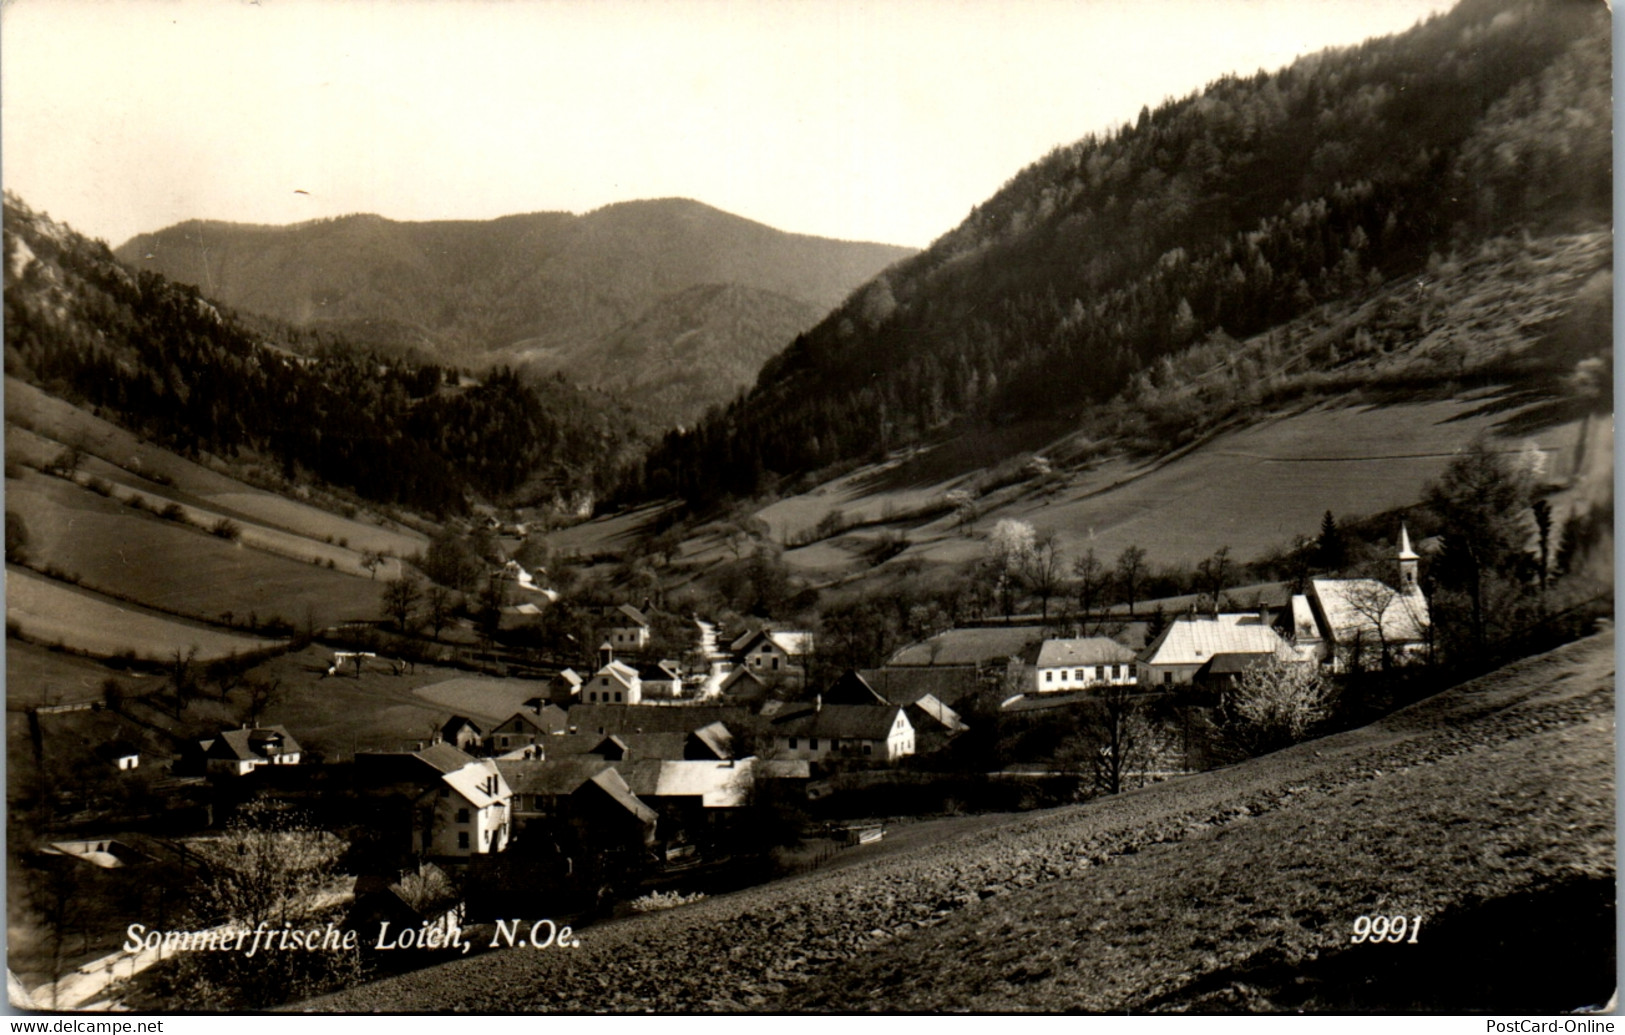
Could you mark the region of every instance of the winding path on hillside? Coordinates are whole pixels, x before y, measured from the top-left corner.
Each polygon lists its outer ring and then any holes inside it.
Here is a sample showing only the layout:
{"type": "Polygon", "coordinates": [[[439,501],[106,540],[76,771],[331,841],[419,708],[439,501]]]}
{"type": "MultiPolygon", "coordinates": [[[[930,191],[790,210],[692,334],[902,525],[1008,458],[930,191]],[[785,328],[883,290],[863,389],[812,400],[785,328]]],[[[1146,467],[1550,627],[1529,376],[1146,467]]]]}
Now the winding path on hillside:
{"type": "Polygon", "coordinates": [[[1297,1009],[1442,1011],[1575,1009],[1591,991],[1568,953],[1603,967],[1612,989],[1614,845],[1613,638],[1609,632],[1533,657],[1409,707],[1373,725],[1213,772],[1082,805],[997,819],[971,817],[958,837],[948,823],[940,840],[673,910],[589,928],[577,950],[505,950],[368,985],[297,1007],[325,1011],[820,1011],[1297,1009]],[[1355,918],[1372,914],[1424,916],[1421,947],[1354,947],[1348,943],[1355,918]],[[1566,924],[1568,949],[1491,938],[1474,925],[1499,910],[1513,935],[1530,915],[1555,916],[1566,924]],[[1403,963],[1430,960],[1426,983],[1414,989],[1375,965],[1403,963]],[[1564,967],[1556,984],[1541,984],[1526,960],[1544,955],[1564,967]],[[1527,981],[1499,981],[1511,957],[1527,981]]]}

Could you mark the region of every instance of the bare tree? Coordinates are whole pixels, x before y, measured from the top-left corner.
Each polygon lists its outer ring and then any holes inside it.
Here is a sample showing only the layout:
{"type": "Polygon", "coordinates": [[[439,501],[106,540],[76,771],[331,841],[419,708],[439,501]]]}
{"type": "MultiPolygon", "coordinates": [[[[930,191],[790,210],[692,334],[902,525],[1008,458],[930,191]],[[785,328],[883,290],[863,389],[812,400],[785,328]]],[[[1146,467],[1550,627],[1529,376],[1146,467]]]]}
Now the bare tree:
{"type": "Polygon", "coordinates": [[[425,598],[427,609],[426,617],[434,638],[438,640],[441,630],[449,623],[455,603],[456,597],[453,591],[437,584],[430,584],[426,591],[425,598]]]}
{"type": "Polygon", "coordinates": [[[1107,576],[1105,567],[1091,547],[1073,561],[1072,572],[1077,580],[1074,586],[1074,591],[1080,616],[1081,632],[1087,636],[1090,621],[1094,611],[1099,607],[1106,588],[1107,576]]]}
{"type": "Polygon", "coordinates": [[[1134,615],[1140,583],[1145,574],[1146,550],[1136,545],[1131,545],[1123,550],[1116,560],[1115,571],[1119,595],[1128,604],[1130,617],[1134,615]]]}
{"type": "Polygon", "coordinates": [[[399,578],[388,580],[383,593],[383,609],[386,616],[394,620],[400,632],[405,633],[422,594],[421,585],[415,576],[405,575],[399,578]]]}
{"type": "Polygon", "coordinates": [[[1047,623],[1049,599],[1057,593],[1060,583],[1064,556],[1053,533],[1045,533],[1037,538],[1024,566],[1024,574],[1029,587],[1040,598],[1042,619],[1047,623]]]}
{"type": "Polygon", "coordinates": [[[1230,549],[1227,545],[1218,549],[1212,556],[1201,561],[1197,567],[1199,584],[1202,592],[1208,596],[1212,613],[1215,617],[1219,614],[1221,596],[1230,576],[1229,553],[1230,549]]]}
{"type": "Polygon", "coordinates": [[[1131,776],[1138,774],[1142,784],[1145,771],[1156,755],[1157,731],[1143,714],[1141,696],[1133,687],[1120,684],[1106,684],[1095,696],[1095,709],[1089,717],[1088,726],[1095,738],[1095,748],[1090,758],[1092,775],[1096,789],[1101,794],[1115,794],[1121,791],[1131,776]]]}

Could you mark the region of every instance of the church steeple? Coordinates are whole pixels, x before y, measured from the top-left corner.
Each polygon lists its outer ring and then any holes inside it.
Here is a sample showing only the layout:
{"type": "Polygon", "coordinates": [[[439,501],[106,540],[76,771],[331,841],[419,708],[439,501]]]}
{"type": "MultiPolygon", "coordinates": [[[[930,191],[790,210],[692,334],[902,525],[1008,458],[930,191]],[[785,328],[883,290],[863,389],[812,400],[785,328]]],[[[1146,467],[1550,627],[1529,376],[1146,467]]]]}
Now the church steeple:
{"type": "Polygon", "coordinates": [[[1399,589],[1402,594],[1411,594],[1418,590],[1417,584],[1419,556],[1412,547],[1406,526],[1402,522],[1400,546],[1398,557],[1399,571],[1399,589]]]}

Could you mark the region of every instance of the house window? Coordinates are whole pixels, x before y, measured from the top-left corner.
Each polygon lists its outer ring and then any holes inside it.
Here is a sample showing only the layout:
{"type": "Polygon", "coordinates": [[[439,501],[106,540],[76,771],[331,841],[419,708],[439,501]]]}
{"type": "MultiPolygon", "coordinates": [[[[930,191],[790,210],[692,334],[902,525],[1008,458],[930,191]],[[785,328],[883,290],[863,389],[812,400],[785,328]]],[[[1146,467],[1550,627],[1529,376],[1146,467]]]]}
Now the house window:
{"type": "Polygon", "coordinates": [[[446,787],[440,788],[439,796],[442,798],[448,798],[450,795],[450,790],[446,787]]]}
{"type": "Polygon", "coordinates": [[[614,701],[619,704],[622,700],[622,696],[621,692],[616,691],[614,695],[614,701]]]}
{"type": "Polygon", "coordinates": [[[798,737],[789,737],[789,749],[798,749],[798,737]]]}
{"type": "Polygon", "coordinates": [[[1173,674],[1170,670],[1163,673],[1163,681],[1165,685],[1171,685],[1173,682],[1173,674]]]}
{"type": "Polygon", "coordinates": [[[464,831],[458,833],[458,848],[467,850],[469,847],[469,836],[468,832],[464,831]]]}
{"type": "Polygon", "coordinates": [[[1052,682],[1054,678],[1054,673],[1050,671],[1045,671],[1045,682],[1052,682]]]}
{"type": "Polygon", "coordinates": [[[778,670],[779,666],[779,658],[773,656],[771,667],[774,670],[778,670]]]}
{"type": "Polygon", "coordinates": [[[460,824],[467,824],[469,821],[469,811],[466,807],[461,809],[457,810],[456,817],[456,822],[460,824]]]}
{"type": "Polygon", "coordinates": [[[866,742],[863,746],[863,754],[867,756],[872,754],[872,745],[866,742]]]}
{"type": "Polygon", "coordinates": [[[818,738],[814,737],[815,738],[809,738],[809,749],[814,751],[818,750],[818,738]]]}

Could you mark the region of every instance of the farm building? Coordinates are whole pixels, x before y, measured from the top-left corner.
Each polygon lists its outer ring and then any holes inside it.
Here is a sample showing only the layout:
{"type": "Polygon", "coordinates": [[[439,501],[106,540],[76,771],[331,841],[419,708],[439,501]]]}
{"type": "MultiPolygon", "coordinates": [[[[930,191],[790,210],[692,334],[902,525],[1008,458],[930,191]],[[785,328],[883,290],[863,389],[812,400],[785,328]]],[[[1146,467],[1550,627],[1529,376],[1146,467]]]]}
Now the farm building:
{"type": "Polygon", "coordinates": [[[302,747],[282,725],[253,728],[248,727],[220,732],[216,737],[198,741],[197,746],[204,760],[206,772],[212,775],[243,775],[262,765],[297,765],[302,757],[302,747]]]}
{"type": "Polygon", "coordinates": [[[825,705],[819,700],[808,707],[802,707],[774,718],[770,727],[775,758],[813,761],[844,757],[851,757],[890,762],[915,753],[915,730],[902,708],[894,705],[825,705]]]}
{"type": "Polygon", "coordinates": [[[567,725],[566,713],[553,705],[546,705],[539,709],[519,711],[494,728],[483,741],[488,750],[497,754],[503,754],[524,748],[533,748],[544,744],[552,735],[564,732],[567,725]]]}
{"type": "Polygon", "coordinates": [[[1079,639],[1047,639],[1027,650],[1023,657],[1023,670],[1032,693],[1046,693],[1074,690],[1103,685],[1125,685],[1136,683],[1136,660],[1133,650],[1109,638],[1097,636],[1079,639]]]}
{"type": "Polygon", "coordinates": [[[1182,616],[1175,619],[1142,653],[1136,663],[1137,681],[1144,686],[1190,685],[1199,681],[1197,674],[1221,656],[1225,657],[1224,665],[1231,666],[1238,657],[1253,661],[1283,654],[1296,657],[1291,648],[1262,616],[1256,613],[1210,616],[1182,616]]]}

